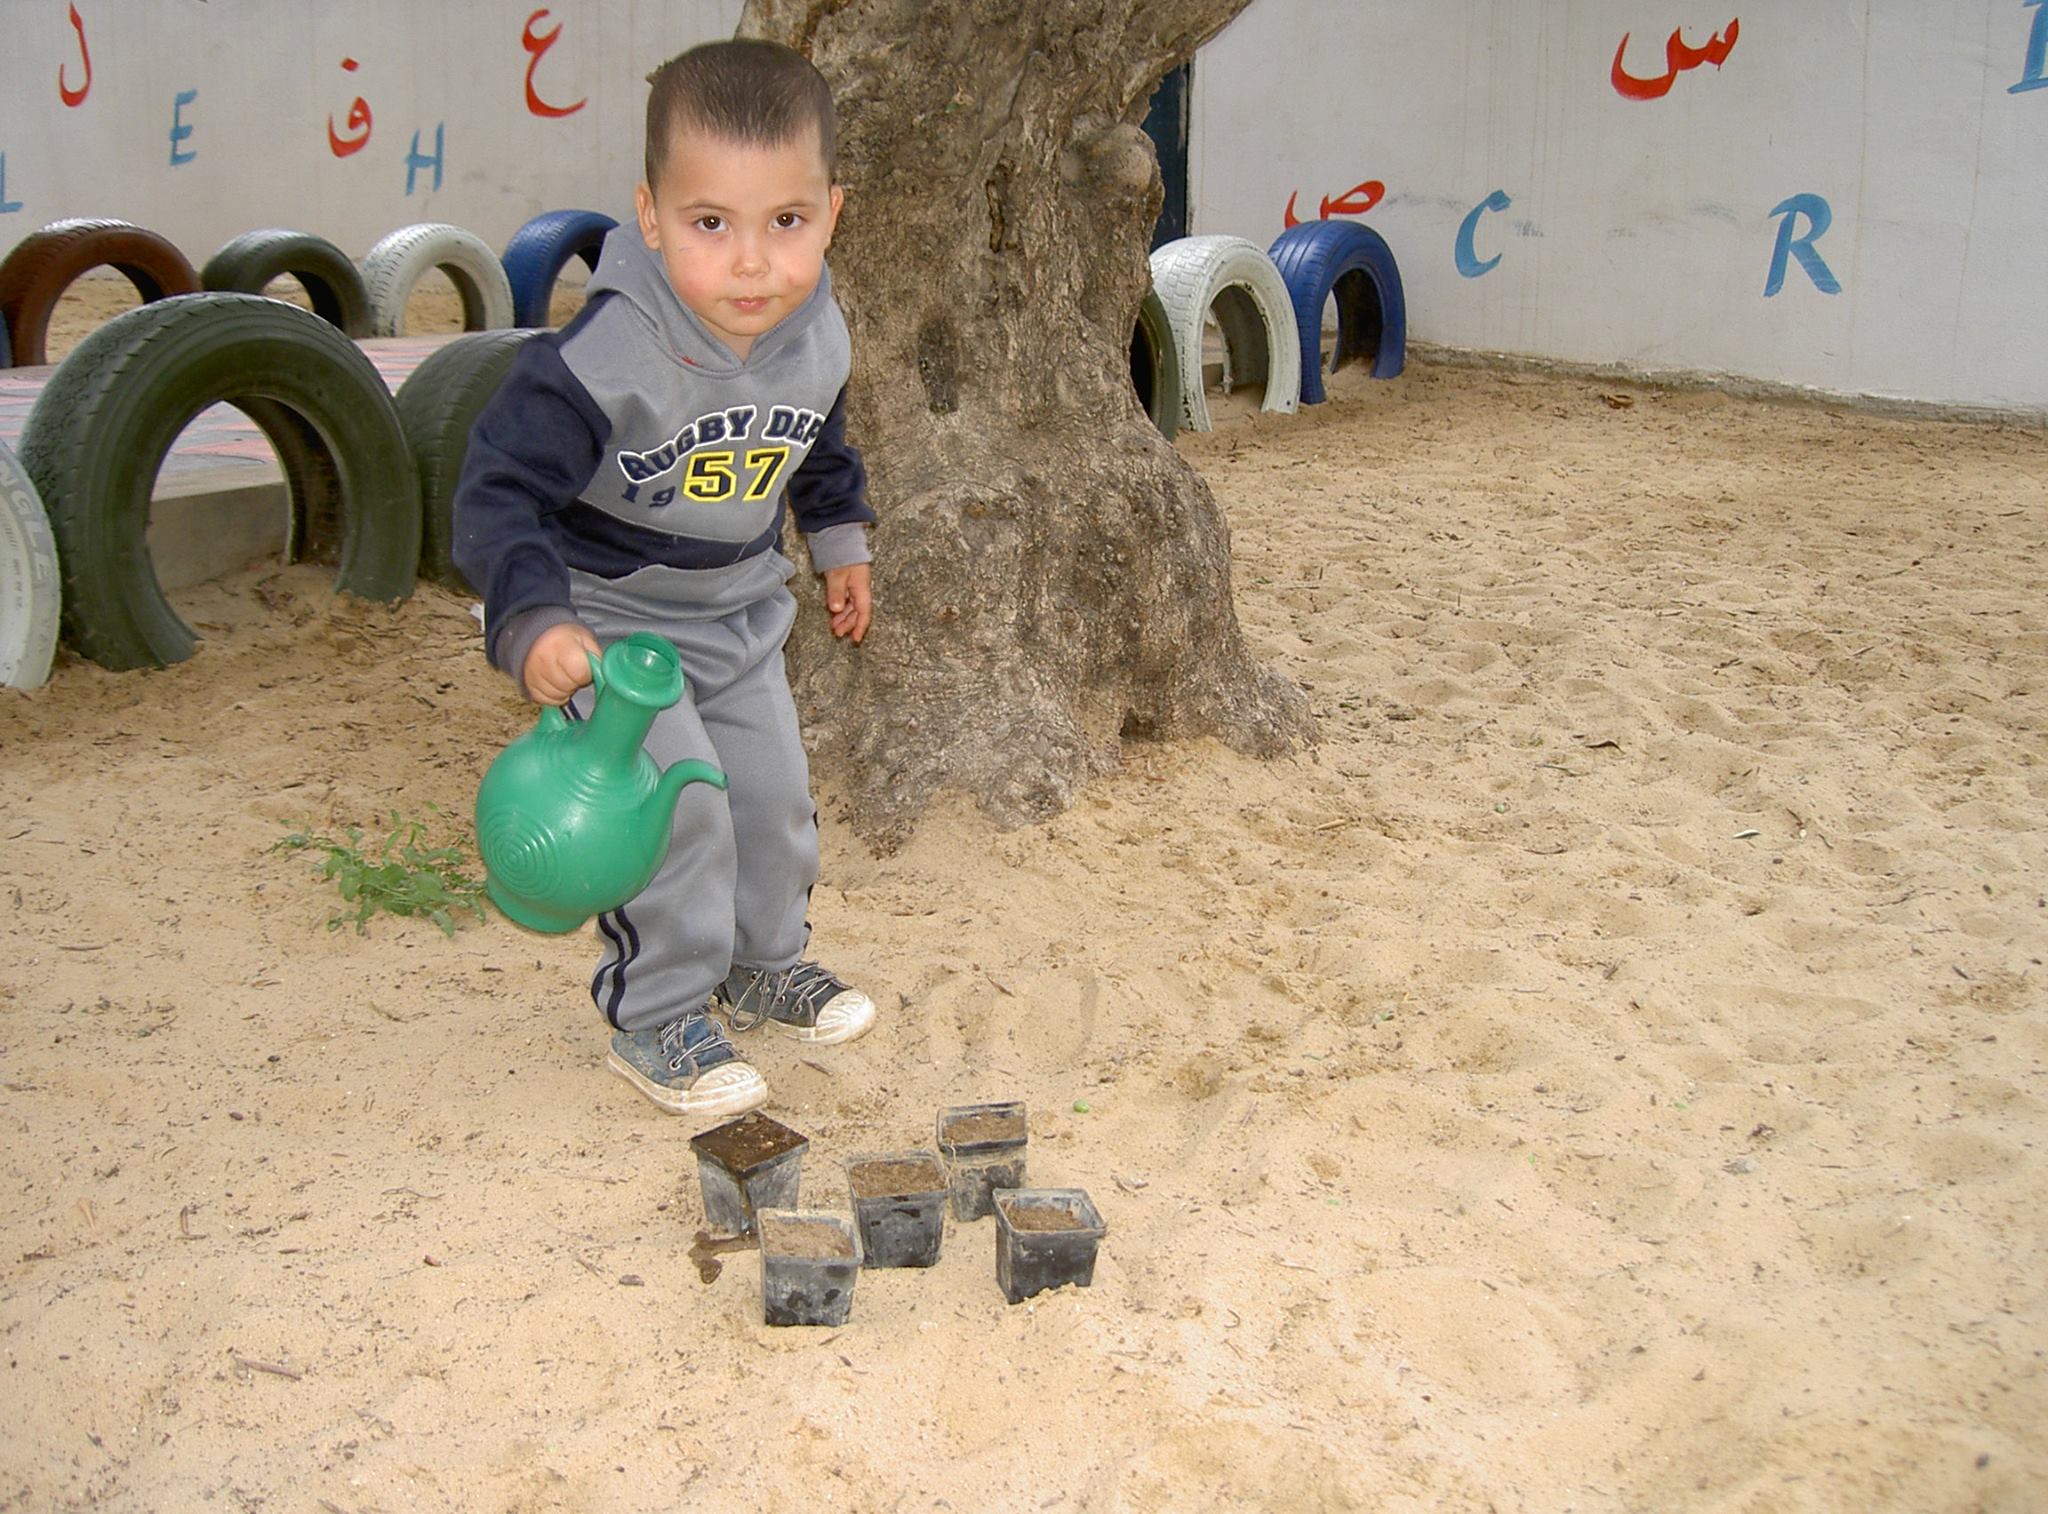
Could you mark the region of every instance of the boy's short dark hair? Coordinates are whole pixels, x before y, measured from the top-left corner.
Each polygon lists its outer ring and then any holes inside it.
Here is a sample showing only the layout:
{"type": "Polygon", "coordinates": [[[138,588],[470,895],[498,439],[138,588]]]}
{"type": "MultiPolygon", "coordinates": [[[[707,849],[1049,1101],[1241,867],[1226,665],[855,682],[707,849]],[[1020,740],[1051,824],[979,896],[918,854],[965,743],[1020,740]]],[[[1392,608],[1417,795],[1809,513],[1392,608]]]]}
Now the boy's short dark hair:
{"type": "Polygon", "coordinates": [[[757,145],[782,145],[799,139],[808,128],[815,127],[829,178],[836,169],[834,109],[830,87],[814,65],[800,53],[774,42],[737,39],[700,45],[674,57],[649,76],[651,88],[646,117],[645,169],[650,192],[655,191],[675,132],[690,128],[738,142],[757,145]]]}

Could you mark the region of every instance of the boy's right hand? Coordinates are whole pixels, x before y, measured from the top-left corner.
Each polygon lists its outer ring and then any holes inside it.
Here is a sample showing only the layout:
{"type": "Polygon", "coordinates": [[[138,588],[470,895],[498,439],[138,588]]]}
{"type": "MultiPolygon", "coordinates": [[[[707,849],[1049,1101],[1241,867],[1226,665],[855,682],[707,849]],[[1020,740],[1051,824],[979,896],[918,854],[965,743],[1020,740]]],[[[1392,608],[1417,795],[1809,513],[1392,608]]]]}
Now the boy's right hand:
{"type": "Polygon", "coordinates": [[[522,672],[522,682],[530,699],[540,705],[561,706],[580,688],[593,682],[589,658],[601,651],[595,636],[581,624],[565,622],[549,628],[537,638],[528,654],[522,672]]]}

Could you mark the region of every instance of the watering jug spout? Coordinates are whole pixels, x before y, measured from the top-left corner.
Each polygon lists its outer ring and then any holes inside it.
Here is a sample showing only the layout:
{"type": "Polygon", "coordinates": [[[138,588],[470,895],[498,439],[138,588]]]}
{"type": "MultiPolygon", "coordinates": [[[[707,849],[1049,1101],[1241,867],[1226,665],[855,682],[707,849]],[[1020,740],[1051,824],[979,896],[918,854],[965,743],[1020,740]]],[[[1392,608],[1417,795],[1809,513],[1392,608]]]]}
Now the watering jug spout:
{"type": "Polygon", "coordinates": [[[683,788],[693,783],[708,783],[721,790],[728,787],[727,775],[708,763],[697,759],[684,759],[673,764],[663,772],[655,790],[648,798],[642,812],[643,821],[650,826],[666,827],[670,825],[683,788]]]}

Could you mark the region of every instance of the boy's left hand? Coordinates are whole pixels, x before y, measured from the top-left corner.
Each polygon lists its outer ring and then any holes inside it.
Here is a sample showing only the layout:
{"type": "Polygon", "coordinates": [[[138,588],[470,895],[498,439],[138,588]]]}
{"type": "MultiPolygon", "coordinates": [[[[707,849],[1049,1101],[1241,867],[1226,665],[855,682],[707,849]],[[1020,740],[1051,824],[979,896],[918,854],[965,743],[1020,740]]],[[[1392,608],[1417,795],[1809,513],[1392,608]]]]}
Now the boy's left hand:
{"type": "Polygon", "coordinates": [[[872,611],[870,565],[863,563],[827,570],[823,575],[826,607],[830,616],[831,630],[835,637],[849,637],[856,644],[861,641],[870,623],[872,611]]]}

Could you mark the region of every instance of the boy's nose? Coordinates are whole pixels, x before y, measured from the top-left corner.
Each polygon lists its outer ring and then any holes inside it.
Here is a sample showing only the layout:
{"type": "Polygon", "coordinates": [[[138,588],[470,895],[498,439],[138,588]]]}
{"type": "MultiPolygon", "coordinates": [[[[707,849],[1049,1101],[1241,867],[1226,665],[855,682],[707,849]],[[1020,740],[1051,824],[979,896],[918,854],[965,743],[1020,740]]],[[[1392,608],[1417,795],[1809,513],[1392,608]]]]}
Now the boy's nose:
{"type": "Polygon", "coordinates": [[[766,271],[768,266],[765,248],[760,239],[752,236],[743,235],[735,239],[733,267],[737,274],[758,274],[766,271]]]}

